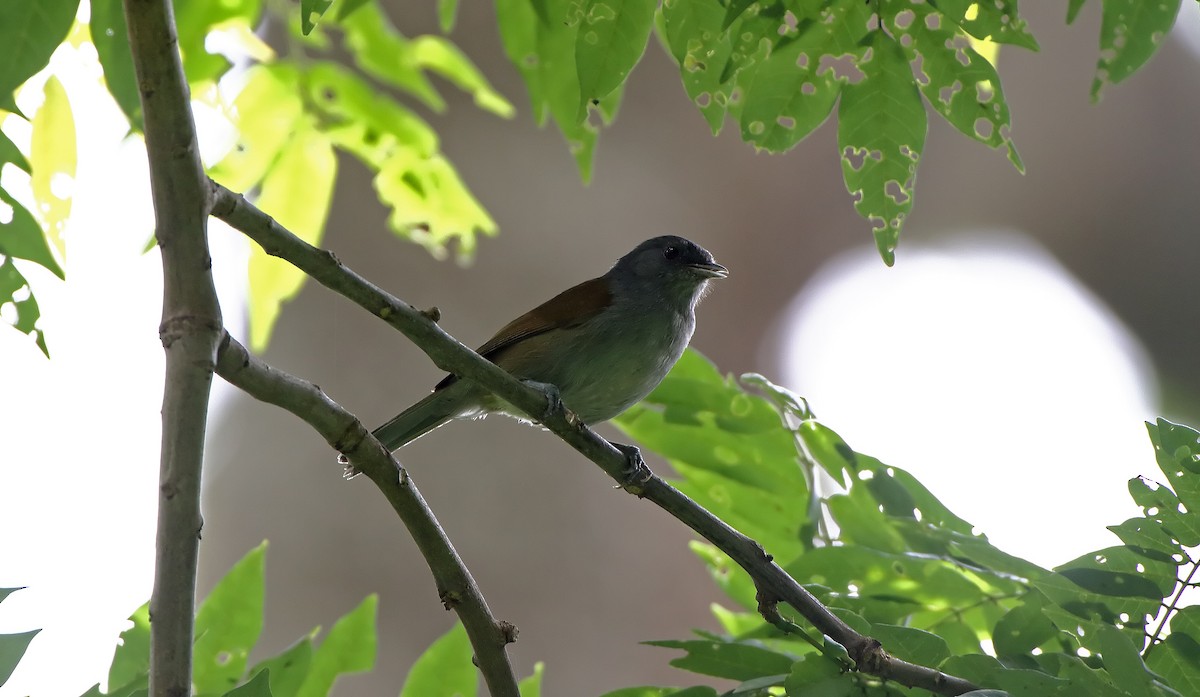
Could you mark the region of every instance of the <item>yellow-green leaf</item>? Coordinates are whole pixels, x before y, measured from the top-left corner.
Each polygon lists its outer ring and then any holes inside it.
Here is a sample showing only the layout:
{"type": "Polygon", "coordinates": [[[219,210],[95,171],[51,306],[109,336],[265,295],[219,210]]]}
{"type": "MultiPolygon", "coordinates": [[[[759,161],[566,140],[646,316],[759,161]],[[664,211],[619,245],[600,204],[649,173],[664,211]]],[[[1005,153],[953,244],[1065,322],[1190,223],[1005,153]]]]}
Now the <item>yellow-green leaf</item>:
{"type": "Polygon", "coordinates": [[[63,234],[70,211],[76,171],[76,132],[70,104],[65,90],[56,76],[50,76],[44,87],[44,102],[33,119],[31,141],[31,186],[36,204],[36,212],[50,241],[54,244],[61,256],[65,256],[65,243],[63,234]]]}
{"type": "MultiPolygon", "coordinates": [[[[331,141],[310,124],[304,123],[287,142],[273,166],[263,179],[258,206],[273,217],[282,225],[311,244],[319,244],[329,210],[336,173],[336,159],[331,141]]],[[[305,277],[303,272],[255,247],[249,261],[249,313],[251,346],[256,352],[265,349],[282,303],[292,298],[299,292],[305,277]]]]}

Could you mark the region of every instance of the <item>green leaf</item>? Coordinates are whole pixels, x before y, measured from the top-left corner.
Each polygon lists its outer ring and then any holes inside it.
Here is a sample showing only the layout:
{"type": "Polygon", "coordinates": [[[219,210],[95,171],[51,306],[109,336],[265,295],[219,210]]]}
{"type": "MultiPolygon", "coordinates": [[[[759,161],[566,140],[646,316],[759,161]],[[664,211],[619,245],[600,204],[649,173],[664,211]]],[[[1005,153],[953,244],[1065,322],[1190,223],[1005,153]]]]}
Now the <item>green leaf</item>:
{"type": "Polygon", "coordinates": [[[443,33],[450,33],[454,28],[456,21],[458,6],[458,0],[437,0],[437,7],[439,27],[443,33]]]}
{"type": "Polygon", "coordinates": [[[688,654],[670,661],[671,666],[710,676],[742,681],[766,675],[787,674],[796,658],[768,649],[753,643],[695,640],[680,641],[668,640],[643,642],[649,645],[685,650],[688,654]]]}
{"type": "Polygon", "coordinates": [[[213,692],[221,693],[237,685],[245,673],[249,653],[257,641],[263,627],[263,609],[266,542],[252,550],[234,565],[214,587],[197,610],[195,624],[196,639],[193,648],[193,682],[197,693],[213,692]]]}
{"type": "Polygon", "coordinates": [[[1194,513],[1200,510],[1200,433],[1186,426],[1172,423],[1163,419],[1158,419],[1155,425],[1146,424],[1154,447],[1156,460],[1160,468],[1167,477],[1167,481],[1185,507],[1194,513]]]}
{"type": "Polygon", "coordinates": [[[224,697],[275,697],[270,686],[270,674],[269,670],[265,670],[258,673],[250,680],[244,684],[224,693],[224,697]]]}
{"type": "Polygon", "coordinates": [[[63,234],[70,213],[76,170],[76,130],[71,107],[66,92],[58,78],[52,75],[47,80],[44,87],[44,101],[32,120],[31,149],[31,189],[46,236],[56,247],[60,256],[65,257],[65,242],[63,234]]]}
{"type": "Polygon", "coordinates": [[[416,98],[435,112],[445,111],[446,103],[413,57],[412,41],[401,34],[380,7],[374,2],[365,4],[342,21],[346,44],[359,67],[365,72],[386,83],[396,86],[416,98]]]}
{"type": "Polygon", "coordinates": [[[1100,630],[1099,637],[1102,657],[1106,670],[1119,688],[1132,697],[1153,697],[1159,694],[1154,688],[1152,675],[1148,672],[1139,652],[1127,636],[1115,627],[1105,627],[1100,630]]]}
{"type": "Polygon", "coordinates": [[[1165,679],[1183,695],[1200,695],[1200,642],[1195,634],[1175,633],[1173,632],[1146,657],[1147,666],[1165,679]]]}
{"type": "Polygon", "coordinates": [[[0,634],[0,687],[5,684],[24,655],[30,642],[42,630],[36,629],[21,633],[9,634],[0,634]]]}
{"type": "Polygon", "coordinates": [[[245,85],[232,102],[238,133],[237,145],[219,162],[210,169],[209,175],[233,191],[245,192],[257,186],[276,162],[285,146],[293,137],[303,113],[303,104],[300,93],[300,73],[294,66],[281,63],[258,65],[247,70],[245,85]]]}
{"type": "Polygon", "coordinates": [[[1056,568],[1055,570],[1091,592],[1109,596],[1142,598],[1157,600],[1168,596],[1175,586],[1177,564],[1168,557],[1147,557],[1133,548],[1122,546],[1114,546],[1088,553],[1056,568]]]}
{"type": "Polygon", "coordinates": [[[79,0],[41,0],[37,2],[15,2],[5,3],[0,30],[0,46],[5,46],[5,58],[0,63],[0,109],[19,114],[12,93],[34,74],[46,66],[51,56],[69,32],[78,8],[79,0]]]}
{"type": "Polygon", "coordinates": [[[1025,20],[1019,16],[1017,9],[1017,0],[996,0],[986,3],[979,3],[974,0],[936,0],[936,8],[944,13],[965,32],[978,39],[987,40],[997,43],[1017,45],[1037,52],[1038,48],[1037,42],[1029,32],[1025,20]]]}
{"type": "Polygon", "coordinates": [[[652,27],[657,0],[582,0],[580,21],[575,44],[575,59],[580,89],[579,113],[582,120],[590,103],[597,103],[624,82],[645,51],[652,27]]]}
{"type": "Polygon", "coordinates": [[[419,657],[410,670],[400,693],[400,697],[473,697],[477,694],[478,672],[472,661],[472,648],[466,632],[461,623],[456,622],[448,632],[440,637],[419,657]]]}
{"type": "Polygon", "coordinates": [[[733,47],[722,25],[725,13],[720,3],[703,0],[667,0],[661,7],[664,29],[663,34],[672,55],[678,64],[685,89],[689,97],[700,109],[714,135],[720,132],[734,85],[734,81],[722,81],[722,70],[729,60],[733,47]]]}
{"type": "Polygon", "coordinates": [[[1131,518],[1120,524],[1106,527],[1111,531],[1123,542],[1130,547],[1140,548],[1144,550],[1154,550],[1166,555],[1182,554],[1182,548],[1177,541],[1173,540],[1165,530],[1160,522],[1143,518],[1131,518]]]}
{"type": "Polygon", "coordinates": [[[974,50],[965,37],[956,34],[949,20],[934,7],[921,1],[909,4],[889,3],[884,23],[898,40],[909,60],[915,65],[920,65],[918,84],[928,103],[961,133],[993,148],[1005,148],[1009,159],[1019,172],[1025,170],[1010,136],[1010,114],[998,74],[991,63],[974,50]]]}
{"type": "Polygon", "coordinates": [[[533,673],[521,680],[518,686],[521,697],[541,697],[542,691],[542,684],[544,672],[545,664],[539,661],[534,666],[533,673]]]}
{"type": "MultiPolygon", "coordinates": [[[[575,159],[581,178],[585,183],[590,180],[599,130],[593,119],[580,119],[581,92],[575,55],[577,34],[581,21],[581,7],[573,0],[497,0],[496,7],[499,26],[506,53],[521,73],[529,92],[535,120],[541,125],[551,116],[568,143],[568,147],[575,159]]],[[[608,125],[615,116],[623,90],[618,87],[600,101],[597,111],[601,125],[608,125]]]]}
{"type": "Polygon", "coordinates": [[[49,354],[44,332],[37,326],[40,318],[40,308],[27,281],[14,264],[12,258],[9,257],[0,262],[0,308],[6,309],[12,307],[11,319],[6,318],[15,329],[33,337],[40,350],[49,358],[49,354]]]}
{"type": "Polygon", "coordinates": [[[1024,655],[1043,645],[1057,634],[1058,629],[1043,612],[1043,598],[1037,591],[1025,595],[1022,603],[1007,612],[996,624],[992,634],[993,645],[998,656],[1019,656],[1024,655]]]}
{"type": "Polygon", "coordinates": [[[873,624],[870,635],[879,640],[890,654],[917,664],[935,668],[952,655],[947,642],[936,634],[911,627],[886,624],[873,624]]]}
{"type": "Polygon", "coordinates": [[[294,697],[307,677],[312,661],[312,638],[317,633],[315,629],[312,635],[304,637],[282,653],[260,662],[248,671],[248,675],[255,676],[264,671],[270,671],[270,687],[273,697],[294,697]]]}
{"type": "Polygon", "coordinates": [[[1066,20],[1067,24],[1073,24],[1079,13],[1085,3],[1085,0],[1069,0],[1066,20]]]}
{"type": "Polygon", "coordinates": [[[129,619],[134,625],[121,633],[108,674],[108,684],[111,692],[113,687],[129,685],[139,680],[145,681],[149,669],[150,635],[149,604],[146,603],[133,612],[129,619]]]}
{"type": "Polygon", "coordinates": [[[4,190],[0,188],[0,255],[28,260],[40,264],[60,278],[64,278],[64,273],[55,258],[39,225],[30,212],[14,199],[4,190]],[[11,209],[11,218],[6,222],[3,213],[6,207],[11,209]]]}
{"type": "Polygon", "coordinates": [[[106,87],[129,121],[132,129],[138,132],[144,131],[142,107],[130,50],[122,0],[91,0],[90,34],[103,70],[106,87]]]}
{"type": "Polygon", "coordinates": [[[515,113],[515,109],[504,97],[494,90],[478,68],[451,42],[443,37],[430,35],[408,39],[399,32],[379,7],[373,3],[365,6],[345,20],[346,40],[358,64],[364,71],[382,81],[400,88],[417,98],[434,111],[441,112],[447,106],[426,75],[426,71],[437,74],[472,96],[477,107],[508,119],[515,113]]]}
{"type": "Polygon", "coordinates": [[[784,683],[787,694],[808,697],[854,697],[864,693],[861,687],[834,662],[822,656],[810,654],[802,657],[794,663],[784,683]]]}
{"type": "Polygon", "coordinates": [[[1190,547],[1200,545],[1200,516],[1196,516],[1193,511],[1186,509],[1171,490],[1139,475],[1128,481],[1128,489],[1135,502],[1143,508],[1147,519],[1152,520],[1161,525],[1165,532],[1185,546],[1190,547]]]}
{"type": "Polygon", "coordinates": [[[1098,100],[1105,84],[1115,84],[1127,78],[1147,62],[1158,49],[1163,39],[1172,27],[1181,7],[1181,0],[1104,0],[1100,40],[1101,57],[1098,62],[1096,75],[1091,88],[1092,100],[1098,100]]]}
{"type": "Polygon", "coordinates": [[[313,30],[320,19],[333,3],[333,0],[301,0],[301,23],[303,34],[308,35],[313,30]]]}
{"type": "Polygon", "coordinates": [[[872,11],[870,4],[848,0],[836,0],[823,8],[819,16],[799,19],[795,29],[776,21],[758,25],[763,33],[757,40],[757,45],[770,45],[783,31],[783,37],[766,58],[756,62],[752,69],[744,70],[738,81],[744,92],[740,121],[742,138],[772,152],[782,152],[794,146],[826,120],[847,78],[839,75],[827,63],[849,54],[861,53],[859,43],[867,33],[868,19],[872,11]]]}
{"type": "Polygon", "coordinates": [[[870,58],[860,57],[858,65],[864,76],[859,82],[844,85],[840,104],[838,141],[846,187],[856,198],[855,209],[872,223],[877,247],[886,264],[893,265],[897,241],[905,219],[913,204],[915,177],[927,129],[926,115],[919,92],[913,82],[911,69],[900,46],[882,31],[874,31],[869,38],[870,58]]]}
{"type": "Polygon", "coordinates": [[[477,107],[504,118],[511,118],[515,113],[514,106],[498,92],[493,89],[487,80],[466,55],[459,50],[453,43],[439,36],[427,35],[415,38],[412,43],[412,57],[416,64],[425,69],[436,73],[456,86],[463,91],[471,95],[477,107]]]}
{"type": "Polygon", "coordinates": [[[6,163],[13,163],[19,168],[27,173],[31,173],[31,165],[15,144],[11,141],[7,135],[0,131],[0,169],[6,163]]]}
{"type": "Polygon", "coordinates": [[[223,75],[232,65],[222,54],[209,52],[206,44],[209,34],[217,28],[230,29],[236,26],[248,31],[256,27],[261,11],[262,0],[223,0],[219,3],[208,0],[174,0],[175,20],[185,76],[192,85],[214,81],[223,75]]]}
{"type": "MultiPolygon", "coordinates": [[[[299,237],[313,245],[318,245],[323,234],[336,178],[336,159],[330,139],[313,128],[301,125],[284,147],[277,160],[263,180],[258,206],[299,237]]],[[[306,277],[304,272],[254,246],[249,261],[249,309],[250,343],[253,350],[260,352],[265,349],[282,304],[297,295],[306,277]]]]}
{"type": "Polygon", "coordinates": [[[376,659],[376,611],[379,597],[370,595],[356,608],[338,620],[313,655],[311,669],[296,697],[326,697],[339,674],[370,670],[376,659]]]}

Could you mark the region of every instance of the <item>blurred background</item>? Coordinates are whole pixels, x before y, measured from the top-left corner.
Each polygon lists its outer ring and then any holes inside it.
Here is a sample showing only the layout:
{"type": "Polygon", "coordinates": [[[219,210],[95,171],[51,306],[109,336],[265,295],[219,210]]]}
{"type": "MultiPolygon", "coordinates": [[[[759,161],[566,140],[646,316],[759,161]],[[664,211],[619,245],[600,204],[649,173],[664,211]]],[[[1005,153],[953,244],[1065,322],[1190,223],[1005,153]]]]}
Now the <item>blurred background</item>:
{"type": "MultiPolygon", "coordinates": [[[[1065,3],[1029,3],[1022,9],[1043,51],[1002,50],[999,67],[1027,175],[934,116],[895,268],[885,268],[842,183],[833,120],[784,157],[756,154],[731,127],[715,139],[681,88],[677,68],[655,40],[630,79],[618,121],[601,136],[593,182],[584,188],[560,134],[533,125],[520,77],[504,56],[489,3],[463,3],[453,38],[521,112],[509,122],[484,114],[450,87],[446,114],[427,114],[463,179],[501,226],[500,238],[483,240],[471,267],[440,261],[389,235],[366,170],[344,159],[325,244],[353,269],[417,307],[439,306],[445,330],[476,346],[503,323],[570,285],[595,276],[646,237],[673,232],[696,240],[732,271],[702,303],[693,345],[728,373],[761,372],[806,396],[819,416],[857,449],[914,472],[948,505],[1007,550],[1051,566],[1117,540],[1102,529],[1133,514],[1124,481],[1156,470],[1141,420],[1159,416],[1200,423],[1200,299],[1197,295],[1200,77],[1195,49],[1179,26],[1147,68],[1093,104],[1087,98],[1098,52],[1099,2],[1086,6],[1075,26],[1064,26],[1065,3]],[[1073,534],[1052,540],[1036,533],[1049,518],[1073,534]]],[[[587,695],[634,684],[685,684],[693,678],[666,665],[674,653],[637,643],[716,628],[707,608],[722,597],[686,546],[690,532],[651,505],[615,490],[599,470],[552,436],[505,419],[450,425],[406,447],[400,455],[499,616],[521,629],[511,652],[521,675],[546,661],[545,695],[587,695]]],[[[371,592],[381,594],[379,660],[374,673],[341,681],[335,693],[351,697],[394,693],[415,657],[450,624],[424,563],[386,503],[365,478],[343,483],[333,452],[298,419],[219,386],[209,437],[200,587],[203,593],[248,549],[269,538],[266,634],[259,645],[273,654],[318,624],[327,626],[371,592]]],[[[90,562],[152,559],[152,513],[136,507],[152,495],[157,467],[157,385],[148,386],[138,412],[113,410],[106,398],[127,388],[114,381],[89,402],[79,385],[100,367],[79,370],[43,408],[106,423],[119,418],[147,437],[143,448],[99,426],[93,439],[68,439],[79,499],[56,497],[41,474],[5,460],[7,492],[46,491],[29,556],[55,549],[80,564],[76,547],[91,549],[90,562]],[[53,532],[69,506],[91,512],[96,530],[53,532]],[[128,500],[93,510],[96,488],[119,477],[128,500]]],[[[442,374],[406,339],[340,297],[310,283],[283,311],[265,359],[310,380],[373,427],[423,396],[442,374]]],[[[216,269],[233,280],[225,306],[236,327],[236,280],[246,251],[237,235],[214,228],[216,269]]],[[[128,601],[108,614],[118,621],[149,595],[149,572],[88,587],[81,599],[107,589],[128,601]]],[[[80,315],[90,319],[80,366],[96,361],[96,339],[130,330],[105,324],[113,308],[79,299],[80,315]]],[[[437,31],[434,3],[390,2],[389,14],[408,35],[437,31]]],[[[158,297],[140,285],[153,324],[136,327],[141,362],[162,360],[155,337],[158,297]]],[[[1185,3],[1181,24],[1200,32],[1195,3],[1185,3]]],[[[72,594],[81,582],[77,576],[42,593],[72,594]]],[[[38,585],[0,569],[0,585],[38,585]]],[[[154,260],[139,263],[153,288],[154,260]]]]}

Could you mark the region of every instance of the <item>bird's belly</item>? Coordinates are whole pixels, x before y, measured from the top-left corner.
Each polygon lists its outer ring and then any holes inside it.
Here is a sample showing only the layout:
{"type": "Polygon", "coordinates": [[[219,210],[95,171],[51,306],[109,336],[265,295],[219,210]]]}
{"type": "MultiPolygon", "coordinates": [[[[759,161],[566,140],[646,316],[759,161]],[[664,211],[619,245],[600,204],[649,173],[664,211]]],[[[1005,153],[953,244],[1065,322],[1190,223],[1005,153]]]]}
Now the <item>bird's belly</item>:
{"type": "Polygon", "coordinates": [[[562,350],[564,336],[551,332],[530,339],[548,350],[535,350],[525,354],[533,359],[507,369],[519,378],[555,385],[564,404],[585,423],[594,424],[613,418],[643,398],[654,389],[678,359],[690,339],[691,328],[683,317],[674,317],[640,331],[601,331],[583,333],[568,338],[569,350],[562,350]]]}

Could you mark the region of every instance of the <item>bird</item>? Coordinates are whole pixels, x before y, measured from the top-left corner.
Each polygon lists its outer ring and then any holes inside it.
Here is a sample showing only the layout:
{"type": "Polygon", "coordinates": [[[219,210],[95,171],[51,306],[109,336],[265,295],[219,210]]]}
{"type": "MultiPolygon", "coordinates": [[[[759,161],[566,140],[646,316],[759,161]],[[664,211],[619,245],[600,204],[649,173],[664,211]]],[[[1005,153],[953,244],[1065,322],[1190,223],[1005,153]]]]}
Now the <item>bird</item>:
{"type": "MultiPolygon", "coordinates": [[[[543,389],[586,424],[593,425],[612,419],[647,396],[659,384],[687,348],[695,328],[695,309],[711,280],[726,278],[729,270],[715,261],[710,251],[682,237],[670,235],[647,239],[621,258],[603,275],[570,288],[505,325],[476,352],[524,382],[543,389]]],[[[371,432],[389,452],[400,448],[452,420],[478,418],[499,412],[525,421],[529,418],[479,385],[451,374],[440,381],[430,394],[371,432]]]]}

